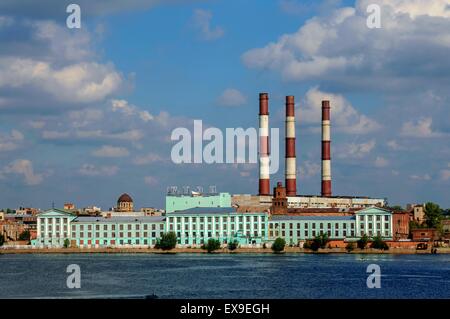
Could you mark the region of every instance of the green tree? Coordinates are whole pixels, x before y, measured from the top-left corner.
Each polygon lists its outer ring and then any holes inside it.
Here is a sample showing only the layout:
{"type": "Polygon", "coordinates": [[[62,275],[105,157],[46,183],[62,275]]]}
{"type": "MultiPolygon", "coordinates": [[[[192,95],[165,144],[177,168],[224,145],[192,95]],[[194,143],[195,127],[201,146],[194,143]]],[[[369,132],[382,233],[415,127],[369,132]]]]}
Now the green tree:
{"type": "Polygon", "coordinates": [[[388,250],[389,248],[389,247],[386,242],[382,240],[382,237],[378,235],[379,236],[374,237],[372,242],[371,244],[371,248],[384,250],[388,250]]]}
{"type": "Polygon", "coordinates": [[[279,237],[274,241],[274,242],[271,247],[272,250],[276,253],[282,252],[284,250],[286,243],[284,239],[279,237]]]}
{"type": "Polygon", "coordinates": [[[18,239],[22,241],[29,241],[30,239],[30,232],[27,230],[24,231],[20,234],[18,239]]]}
{"type": "Polygon", "coordinates": [[[168,233],[163,233],[161,237],[157,242],[155,246],[155,248],[165,250],[170,250],[176,247],[177,241],[177,237],[175,232],[166,232],[168,233]]]}
{"type": "Polygon", "coordinates": [[[393,209],[391,210],[398,211],[402,211],[404,210],[402,206],[398,205],[395,205],[389,208],[393,209]]]}
{"type": "Polygon", "coordinates": [[[315,243],[318,247],[324,249],[329,241],[328,235],[325,233],[318,235],[313,239],[313,244],[315,243]]]}
{"type": "Polygon", "coordinates": [[[349,242],[346,246],[346,250],[349,252],[353,251],[355,248],[355,246],[353,242],[349,242]]]}
{"type": "Polygon", "coordinates": [[[203,249],[207,250],[208,253],[211,253],[216,250],[220,249],[221,245],[220,241],[216,239],[210,238],[207,243],[202,246],[203,249]]]}
{"type": "Polygon", "coordinates": [[[1,247],[4,243],[4,236],[2,235],[0,235],[0,245],[1,247]]]}
{"type": "Polygon", "coordinates": [[[427,227],[432,228],[438,228],[440,225],[443,217],[442,210],[437,204],[431,202],[427,202],[425,205],[425,216],[426,220],[425,220],[427,227]]]}
{"type": "Polygon", "coordinates": [[[369,239],[367,235],[365,233],[357,242],[357,247],[360,249],[365,249],[368,243],[369,239]]]}
{"type": "Polygon", "coordinates": [[[70,241],[67,237],[64,241],[64,248],[69,248],[70,244],[70,241]]]}
{"type": "Polygon", "coordinates": [[[229,242],[227,248],[228,246],[228,249],[232,251],[238,248],[239,244],[237,240],[233,240],[235,241],[231,241],[229,242]]]}

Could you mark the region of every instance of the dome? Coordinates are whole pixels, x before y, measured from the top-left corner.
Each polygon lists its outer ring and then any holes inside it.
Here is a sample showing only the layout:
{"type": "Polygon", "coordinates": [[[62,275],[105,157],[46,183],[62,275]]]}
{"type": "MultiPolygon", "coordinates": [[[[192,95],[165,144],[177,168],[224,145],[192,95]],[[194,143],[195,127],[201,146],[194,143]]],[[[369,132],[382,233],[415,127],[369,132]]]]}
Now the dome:
{"type": "Polygon", "coordinates": [[[132,198],[127,194],[125,193],[121,195],[118,200],[118,203],[123,202],[133,202],[132,198]]]}

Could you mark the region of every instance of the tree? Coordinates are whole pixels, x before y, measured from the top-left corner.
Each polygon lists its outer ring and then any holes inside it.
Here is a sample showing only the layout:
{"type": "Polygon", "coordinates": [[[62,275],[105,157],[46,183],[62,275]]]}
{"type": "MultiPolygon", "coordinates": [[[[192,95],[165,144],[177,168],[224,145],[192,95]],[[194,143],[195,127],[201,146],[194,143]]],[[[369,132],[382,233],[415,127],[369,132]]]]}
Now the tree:
{"type": "Polygon", "coordinates": [[[0,245],[1,247],[4,243],[4,238],[3,234],[1,235],[0,236],[0,245]]]}
{"type": "Polygon", "coordinates": [[[391,210],[398,211],[402,211],[404,210],[402,206],[398,205],[395,205],[389,208],[393,209],[391,210]]]}
{"type": "Polygon", "coordinates": [[[227,248],[228,246],[228,249],[232,251],[238,248],[239,244],[237,240],[235,240],[230,242],[229,241],[227,248]]]}
{"type": "Polygon", "coordinates": [[[163,233],[161,237],[157,242],[155,246],[155,248],[165,250],[170,250],[176,247],[177,241],[177,237],[175,232],[166,232],[168,233],[163,233]]]}
{"type": "Polygon", "coordinates": [[[274,242],[271,247],[274,252],[277,253],[282,252],[284,250],[286,243],[284,239],[279,237],[274,241],[274,242]]]}
{"type": "Polygon", "coordinates": [[[207,250],[208,253],[211,253],[216,250],[220,249],[221,245],[220,241],[216,239],[210,238],[207,243],[207,244],[202,246],[202,250],[203,249],[207,250]]]}
{"type": "Polygon", "coordinates": [[[329,241],[328,235],[325,233],[318,235],[313,239],[313,244],[317,245],[320,248],[324,249],[329,241]]]}
{"type": "Polygon", "coordinates": [[[369,240],[368,236],[365,233],[357,242],[357,247],[360,249],[365,249],[369,240]]]}
{"type": "Polygon", "coordinates": [[[425,213],[426,223],[427,227],[432,228],[437,228],[440,226],[443,216],[441,208],[436,204],[431,202],[427,202],[425,205],[425,213]]]}
{"type": "Polygon", "coordinates": [[[355,248],[355,246],[353,242],[349,242],[346,246],[346,250],[349,252],[353,251],[355,248]]]}
{"type": "Polygon", "coordinates": [[[374,237],[372,242],[371,244],[371,248],[384,250],[388,250],[389,248],[389,247],[386,242],[383,241],[381,236],[377,235],[379,236],[374,237]]]}
{"type": "Polygon", "coordinates": [[[29,241],[30,239],[30,232],[27,230],[24,231],[20,234],[18,239],[22,241],[29,241]]]}
{"type": "Polygon", "coordinates": [[[64,248],[68,248],[70,245],[70,241],[67,237],[64,241],[64,248]]]}

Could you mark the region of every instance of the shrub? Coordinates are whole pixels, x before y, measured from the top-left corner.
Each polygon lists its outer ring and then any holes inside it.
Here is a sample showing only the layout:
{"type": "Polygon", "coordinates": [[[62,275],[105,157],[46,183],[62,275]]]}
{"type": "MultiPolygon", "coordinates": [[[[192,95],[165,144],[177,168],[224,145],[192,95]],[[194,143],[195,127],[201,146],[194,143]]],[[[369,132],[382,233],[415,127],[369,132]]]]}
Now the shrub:
{"type": "Polygon", "coordinates": [[[371,244],[371,248],[384,250],[388,250],[389,248],[389,247],[386,242],[382,240],[381,236],[377,236],[373,238],[373,242],[371,244]]]}
{"type": "Polygon", "coordinates": [[[239,244],[236,240],[235,241],[229,242],[227,248],[228,246],[228,249],[232,251],[238,248],[239,244]]]}
{"type": "Polygon", "coordinates": [[[325,233],[324,233],[317,236],[313,239],[313,246],[317,246],[318,248],[322,248],[322,249],[326,248],[327,244],[329,241],[328,235],[325,233]]]}
{"type": "Polygon", "coordinates": [[[70,245],[70,240],[66,238],[64,241],[64,248],[68,248],[70,245]]]}
{"type": "Polygon", "coordinates": [[[278,237],[274,242],[271,247],[274,252],[276,253],[281,252],[283,251],[286,244],[285,240],[282,238],[278,237]]]}
{"type": "Polygon", "coordinates": [[[265,249],[267,248],[266,242],[265,244],[264,242],[262,248],[265,249]]]}
{"type": "Polygon", "coordinates": [[[30,232],[27,230],[24,231],[20,234],[18,239],[22,241],[26,241],[25,240],[29,241],[30,239],[30,232]]]}
{"type": "Polygon", "coordinates": [[[205,246],[205,243],[202,247],[202,249],[204,249],[208,251],[208,253],[210,253],[216,250],[220,249],[221,245],[220,241],[216,239],[210,238],[205,246]]]}
{"type": "Polygon", "coordinates": [[[345,247],[348,252],[350,252],[354,250],[355,248],[355,246],[353,242],[349,242],[346,246],[347,247],[345,247]]]}
{"type": "Polygon", "coordinates": [[[4,236],[2,235],[0,235],[0,245],[1,247],[4,243],[4,236]]]}
{"type": "Polygon", "coordinates": [[[155,246],[155,248],[165,250],[170,250],[176,247],[177,242],[177,238],[175,233],[173,232],[169,232],[167,233],[163,233],[161,237],[157,242],[155,246]]]}
{"type": "Polygon", "coordinates": [[[360,249],[365,249],[369,240],[368,236],[365,233],[357,242],[357,247],[360,249]]]}

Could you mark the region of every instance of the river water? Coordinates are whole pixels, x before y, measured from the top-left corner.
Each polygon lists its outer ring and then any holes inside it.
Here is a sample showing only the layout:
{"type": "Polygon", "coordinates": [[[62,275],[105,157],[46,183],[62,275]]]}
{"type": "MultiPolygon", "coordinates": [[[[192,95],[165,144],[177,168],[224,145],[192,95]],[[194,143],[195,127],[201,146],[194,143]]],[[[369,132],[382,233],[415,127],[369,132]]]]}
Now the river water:
{"type": "Polygon", "coordinates": [[[358,298],[366,299],[379,298],[450,298],[450,255],[405,255],[311,254],[286,254],[282,255],[264,254],[172,254],[56,254],[52,255],[36,254],[24,254],[22,255],[0,255],[0,298],[119,298],[140,297],[154,294],[160,298],[358,298]],[[69,264],[79,265],[81,273],[81,289],[68,289],[66,282],[69,275],[66,271],[69,264]],[[381,288],[368,289],[366,282],[368,275],[367,266],[371,264],[379,265],[381,272],[381,288]]]}

